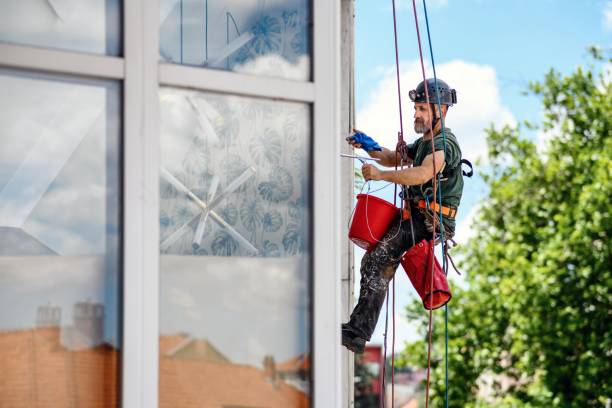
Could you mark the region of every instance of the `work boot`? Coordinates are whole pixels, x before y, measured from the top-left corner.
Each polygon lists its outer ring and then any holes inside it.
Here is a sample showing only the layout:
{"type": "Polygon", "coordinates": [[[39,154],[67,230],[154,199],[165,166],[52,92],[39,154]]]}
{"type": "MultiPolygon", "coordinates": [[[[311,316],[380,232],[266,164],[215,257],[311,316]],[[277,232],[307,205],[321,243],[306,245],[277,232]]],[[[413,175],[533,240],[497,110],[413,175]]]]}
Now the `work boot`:
{"type": "Polygon", "coordinates": [[[341,329],[342,337],[342,345],[346,347],[349,350],[355,353],[360,354],[364,352],[366,340],[355,335],[351,330],[348,324],[342,324],[342,331],[341,329]]]}

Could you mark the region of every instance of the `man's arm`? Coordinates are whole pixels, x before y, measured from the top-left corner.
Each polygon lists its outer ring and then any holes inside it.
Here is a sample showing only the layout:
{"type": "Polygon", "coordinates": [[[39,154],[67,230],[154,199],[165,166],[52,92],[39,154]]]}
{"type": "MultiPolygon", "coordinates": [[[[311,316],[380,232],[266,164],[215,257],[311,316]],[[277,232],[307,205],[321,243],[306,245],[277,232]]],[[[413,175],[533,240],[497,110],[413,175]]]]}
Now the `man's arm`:
{"type": "Polygon", "coordinates": [[[438,174],[443,168],[445,164],[444,158],[444,152],[440,150],[425,157],[423,163],[419,166],[409,168],[401,170],[390,170],[384,171],[379,169],[372,165],[368,164],[363,165],[362,170],[362,174],[366,180],[382,180],[403,185],[420,185],[425,183],[433,178],[434,164],[434,156],[436,171],[438,174]]]}

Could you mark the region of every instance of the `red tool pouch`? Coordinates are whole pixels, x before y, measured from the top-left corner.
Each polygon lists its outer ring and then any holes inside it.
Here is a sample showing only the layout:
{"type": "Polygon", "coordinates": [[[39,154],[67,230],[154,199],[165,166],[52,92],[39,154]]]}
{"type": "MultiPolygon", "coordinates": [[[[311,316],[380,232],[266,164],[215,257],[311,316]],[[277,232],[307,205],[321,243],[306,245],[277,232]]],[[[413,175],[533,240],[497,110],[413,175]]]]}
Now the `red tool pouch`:
{"type": "Polygon", "coordinates": [[[427,310],[436,309],[446,304],[452,297],[446,277],[437,259],[434,254],[433,293],[432,290],[431,279],[432,275],[431,270],[432,265],[430,256],[433,249],[433,241],[423,240],[414,246],[402,256],[401,263],[411,282],[421,298],[424,306],[427,310]]]}

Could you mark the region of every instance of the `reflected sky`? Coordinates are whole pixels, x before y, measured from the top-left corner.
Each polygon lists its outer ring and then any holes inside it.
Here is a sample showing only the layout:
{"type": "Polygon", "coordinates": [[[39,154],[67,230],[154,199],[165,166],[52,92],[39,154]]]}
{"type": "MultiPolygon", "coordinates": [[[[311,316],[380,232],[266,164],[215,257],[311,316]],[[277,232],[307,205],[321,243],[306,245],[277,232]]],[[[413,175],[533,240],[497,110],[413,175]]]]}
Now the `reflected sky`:
{"type": "Polygon", "coordinates": [[[309,332],[308,272],[306,263],[301,257],[287,258],[244,258],[200,257],[163,255],[161,259],[161,307],[160,322],[162,334],[188,333],[193,338],[206,339],[234,363],[261,367],[264,355],[273,355],[277,361],[284,361],[310,349],[309,332]]]}
{"type": "Polygon", "coordinates": [[[121,5],[119,0],[2,0],[0,4],[0,41],[38,46],[48,48],[57,48],[84,52],[117,56],[121,53],[121,36],[120,21],[121,5]]]}
{"type": "Polygon", "coordinates": [[[310,80],[310,1],[304,0],[160,0],[160,59],[170,62],[236,71],[251,74],[280,77],[299,80],[310,80]]]}
{"type": "Polygon", "coordinates": [[[80,301],[100,304],[105,308],[104,339],[113,344],[118,345],[118,322],[117,318],[119,262],[119,118],[120,96],[118,84],[104,81],[72,80],[56,76],[21,73],[0,69],[0,86],[4,91],[0,97],[0,141],[3,147],[0,151],[0,311],[0,331],[35,327],[38,306],[60,307],[62,311],[61,327],[71,326],[73,306],[80,301]]]}

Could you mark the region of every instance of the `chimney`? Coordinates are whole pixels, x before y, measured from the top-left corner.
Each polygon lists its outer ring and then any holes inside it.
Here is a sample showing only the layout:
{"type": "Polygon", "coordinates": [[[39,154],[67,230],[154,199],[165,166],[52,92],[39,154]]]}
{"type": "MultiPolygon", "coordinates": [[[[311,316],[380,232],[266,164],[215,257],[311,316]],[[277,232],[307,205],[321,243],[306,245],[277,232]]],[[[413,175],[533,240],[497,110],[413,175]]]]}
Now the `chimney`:
{"type": "Polygon", "coordinates": [[[78,302],[74,304],[73,318],[75,330],[87,339],[90,347],[94,347],[103,343],[104,310],[104,306],[99,303],[94,303],[89,300],[84,302],[78,302]]]}
{"type": "Polygon", "coordinates": [[[36,336],[42,343],[53,347],[60,344],[61,307],[57,306],[53,306],[49,303],[46,305],[37,307],[36,320],[36,336]]]}
{"type": "Polygon", "coordinates": [[[53,306],[50,304],[42,306],[38,306],[37,310],[36,321],[36,328],[42,328],[59,327],[61,322],[61,308],[57,306],[53,306]]]}
{"type": "Polygon", "coordinates": [[[266,355],[263,360],[264,373],[270,383],[277,389],[279,385],[278,380],[278,374],[274,357],[270,355],[266,355]]]}

